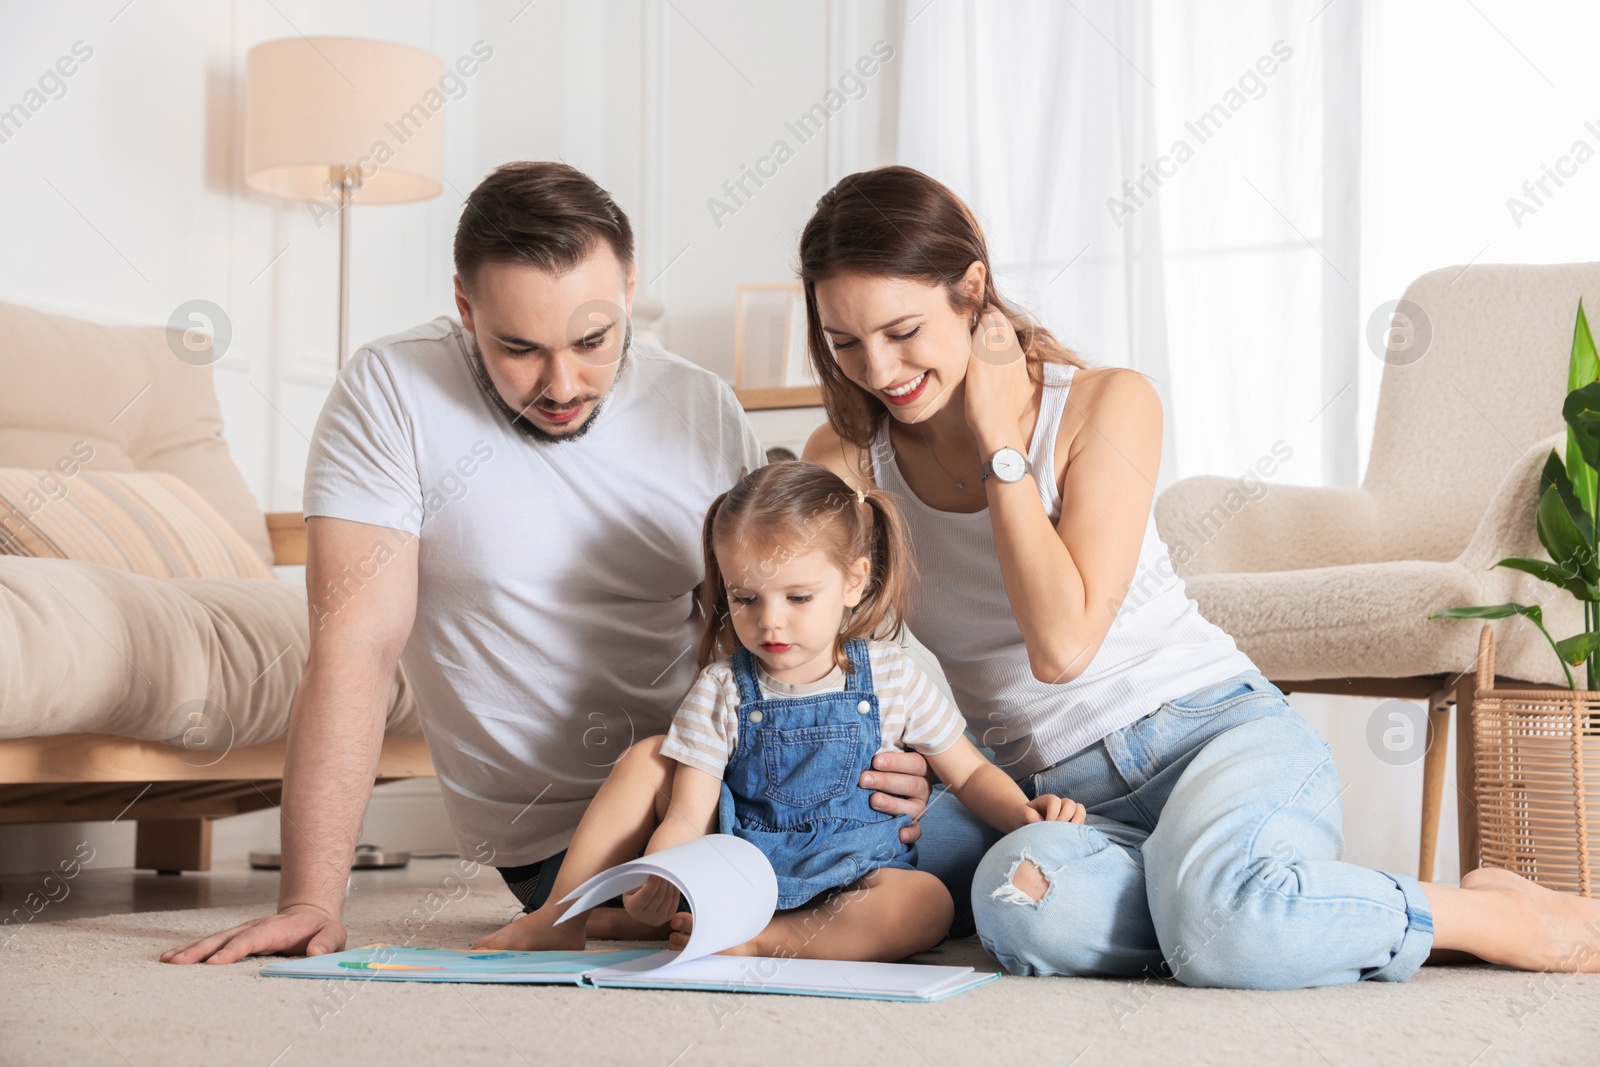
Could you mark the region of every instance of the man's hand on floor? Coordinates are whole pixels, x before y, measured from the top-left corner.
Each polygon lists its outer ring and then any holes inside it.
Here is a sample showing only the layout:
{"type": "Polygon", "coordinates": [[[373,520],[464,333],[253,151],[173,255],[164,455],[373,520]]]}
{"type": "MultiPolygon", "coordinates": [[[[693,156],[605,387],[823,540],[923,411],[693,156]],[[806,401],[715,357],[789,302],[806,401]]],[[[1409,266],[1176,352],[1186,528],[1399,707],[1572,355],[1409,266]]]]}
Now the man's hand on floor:
{"type": "Polygon", "coordinates": [[[181,964],[205,963],[227,964],[252,955],[317,955],[344,950],[348,932],[340,919],[310,905],[293,905],[276,914],[256,919],[168,950],[159,957],[162,962],[181,964]]]}

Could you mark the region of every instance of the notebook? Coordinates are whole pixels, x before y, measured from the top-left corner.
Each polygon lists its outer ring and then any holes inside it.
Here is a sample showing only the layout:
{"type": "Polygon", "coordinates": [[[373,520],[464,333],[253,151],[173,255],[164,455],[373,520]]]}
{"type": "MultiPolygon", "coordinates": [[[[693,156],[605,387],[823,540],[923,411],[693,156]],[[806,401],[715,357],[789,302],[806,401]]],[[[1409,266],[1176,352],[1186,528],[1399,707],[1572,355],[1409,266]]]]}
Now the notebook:
{"type": "Polygon", "coordinates": [[[373,945],[342,952],[264,964],[260,973],[266,977],[339,978],[367,980],[538,984],[786,994],[920,1002],[938,1001],[1000,977],[971,967],[718,955],[723,950],[746,942],[768,924],[777,899],[777,881],[769,862],[755,846],[732,835],[710,835],[619,865],[588,880],[562,900],[574,902],[570,915],[643,884],[650,875],[659,875],[680,889],[696,919],[689,941],[681,952],[644,949],[520,952],[373,945]]]}

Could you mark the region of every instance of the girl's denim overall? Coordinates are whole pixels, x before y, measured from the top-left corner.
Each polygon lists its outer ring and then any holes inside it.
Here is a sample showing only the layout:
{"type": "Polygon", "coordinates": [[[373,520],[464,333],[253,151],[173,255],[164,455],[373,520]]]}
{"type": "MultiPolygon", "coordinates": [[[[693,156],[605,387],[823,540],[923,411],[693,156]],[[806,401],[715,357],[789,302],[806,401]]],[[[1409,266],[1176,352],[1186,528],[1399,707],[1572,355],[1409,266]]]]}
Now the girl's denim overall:
{"type": "Polygon", "coordinates": [[[881,746],[881,724],[866,642],[854,639],[845,646],[853,667],[842,690],[791,697],[763,697],[758,683],[755,657],[744,647],[737,650],[732,660],[740,697],[737,745],[724,771],[718,830],[752,841],[769,858],[778,877],[778,910],[794,908],[825,891],[850,884],[877,867],[915,868],[915,846],[902,844],[898,834],[909,818],[881,813],[869,806],[870,790],[859,787],[859,778],[881,746]]]}

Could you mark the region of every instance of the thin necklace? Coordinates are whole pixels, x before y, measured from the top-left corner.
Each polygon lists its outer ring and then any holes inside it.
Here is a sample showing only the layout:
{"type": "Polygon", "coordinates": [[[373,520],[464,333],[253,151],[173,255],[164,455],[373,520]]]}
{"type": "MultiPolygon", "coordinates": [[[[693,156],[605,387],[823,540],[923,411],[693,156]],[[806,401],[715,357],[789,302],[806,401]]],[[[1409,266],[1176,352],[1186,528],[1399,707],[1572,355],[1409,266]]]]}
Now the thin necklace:
{"type": "Polygon", "coordinates": [[[952,481],[958,491],[964,490],[966,475],[959,479],[942,463],[930,442],[919,439],[919,443],[925,448],[938,466],[952,481]]]}

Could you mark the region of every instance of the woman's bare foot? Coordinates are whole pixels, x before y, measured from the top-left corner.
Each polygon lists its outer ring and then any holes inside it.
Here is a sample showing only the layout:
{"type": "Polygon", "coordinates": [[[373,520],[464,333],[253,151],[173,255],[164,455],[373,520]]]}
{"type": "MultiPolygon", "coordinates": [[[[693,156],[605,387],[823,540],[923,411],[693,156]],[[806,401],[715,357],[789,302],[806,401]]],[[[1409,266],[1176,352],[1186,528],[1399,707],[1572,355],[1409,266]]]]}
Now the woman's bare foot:
{"type": "Polygon", "coordinates": [[[556,926],[560,913],[547,906],[519,918],[492,934],[473,942],[472,949],[537,951],[542,950],[583,950],[586,944],[586,924],[581,916],[556,926]]]}
{"type": "Polygon", "coordinates": [[[1464,948],[1486,961],[1534,971],[1600,972],[1600,900],[1554,891],[1511,872],[1492,868],[1481,868],[1464,874],[1460,885],[1471,903],[1483,908],[1471,945],[1456,943],[1447,947],[1464,948]]]}

